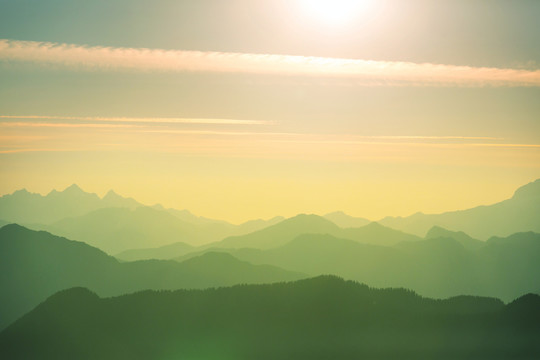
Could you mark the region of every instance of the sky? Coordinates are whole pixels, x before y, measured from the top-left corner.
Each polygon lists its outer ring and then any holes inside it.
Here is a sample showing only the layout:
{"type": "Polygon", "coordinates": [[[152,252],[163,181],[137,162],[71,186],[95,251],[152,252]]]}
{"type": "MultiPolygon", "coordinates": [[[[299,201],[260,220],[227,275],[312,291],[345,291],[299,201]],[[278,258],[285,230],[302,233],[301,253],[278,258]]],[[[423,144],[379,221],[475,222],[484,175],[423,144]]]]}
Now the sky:
{"type": "Polygon", "coordinates": [[[540,2],[535,0],[357,0],[183,0],[93,0],[0,0],[0,196],[22,188],[44,194],[76,183],[85,190],[103,195],[110,189],[145,203],[190,210],[198,215],[240,222],[255,218],[338,211],[375,220],[387,216],[406,216],[417,212],[436,213],[493,203],[510,197],[516,188],[540,177],[540,26],[540,2]]]}

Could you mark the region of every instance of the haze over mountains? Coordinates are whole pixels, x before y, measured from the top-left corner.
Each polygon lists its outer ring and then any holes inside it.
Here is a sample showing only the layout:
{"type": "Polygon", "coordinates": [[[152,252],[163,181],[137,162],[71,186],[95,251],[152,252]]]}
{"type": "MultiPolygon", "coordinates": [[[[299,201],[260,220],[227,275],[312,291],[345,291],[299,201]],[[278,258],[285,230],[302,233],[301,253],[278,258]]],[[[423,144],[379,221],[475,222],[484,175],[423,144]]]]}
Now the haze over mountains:
{"type": "Polygon", "coordinates": [[[48,224],[69,217],[74,217],[86,214],[97,209],[113,207],[119,207],[133,209],[143,205],[133,199],[121,197],[111,190],[103,198],[99,198],[96,194],[85,192],[75,184],[60,192],[53,190],[45,196],[38,194],[29,192],[25,189],[18,190],[13,193],[0,197],[0,218],[7,221],[18,223],[31,223],[48,224]]]}
{"type": "MultiPolygon", "coordinates": [[[[302,234],[281,246],[269,249],[261,248],[230,248],[208,247],[200,249],[181,245],[181,251],[188,253],[176,261],[151,260],[122,263],[85,243],[72,241],[43,232],[32,231],[17,225],[7,225],[0,229],[0,272],[6,276],[1,278],[0,286],[7,291],[0,298],[1,328],[57,291],[74,286],[84,286],[103,296],[117,295],[145,289],[205,288],[211,286],[222,286],[240,283],[259,283],[280,281],[324,274],[332,274],[359,281],[375,287],[402,287],[414,290],[424,296],[443,298],[465,294],[498,297],[508,302],[528,292],[540,293],[540,284],[536,281],[540,276],[540,234],[522,233],[506,238],[493,238],[478,249],[467,249],[456,239],[441,237],[424,240],[404,241],[392,246],[371,245],[348,239],[341,239],[328,234],[302,234]],[[24,284],[40,284],[29,288],[24,284]]],[[[377,229],[386,229],[378,224],[377,229]]]]}
{"type": "Polygon", "coordinates": [[[171,244],[162,246],[162,247],[153,248],[149,248],[133,249],[124,251],[115,255],[116,258],[123,261],[133,261],[151,259],[158,259],[163,260],[181,256],[194,251],[194,247],[188,244],[181,242],[171,244]]]}
{"type": "Polygon", "coordinates": [[[228,236],[248,233],[282,221],[281,217],[272,218],[267,221],[259,219],[236,225],[231,224],[224,221],[195,216],[187,210],[165,209],[159,205],[148,207],[130,198],[122,197],[111,190],[101,199],[95,194],[85,192],[74,184],[60,192],[54,190],[45,196],[28,192],[24,189],[0,197],[0,218],[6,223],[15,222],[37,230],[45,230],[61,236],[84,241],[111,254],[134,248],[156,247],[182,241],[193,245],[199,245],[220,240],[228,236]]]}
{"type": "MultiPolygon", "coordinates": [[[[125,209],[114,216],[121,218],[116,222],[141,222],[139,215],[135,210],[145,206],[133,199],[122,197],[111,191],[101,199],[96,194],[86,193],[75,184],[60,192],[53,190],[46,196],[30,193],[24,189],[0,197],[0,219],[6,223],[13,222],[26,225],[36,229],[45,229],[75,238],[86,236],[89,223],[100,216],[100,212],[90,215],[94,211],[115,208],[125,209]],[[129,213],[126,209],[134,211],[129,213]]],[[[406,217],[387,217],[378,221],[382,225],[422,237],[435,225],[453,231],[462,231],[474,238],[485,240],[492,236],[508,236],[514,233],[528,231],[540,232],[540,179],[518,188],[512,198],[492,205],[482,206],[470,209],[439,214],[425,214],[419,213],[406,217]]],[[[156,204],[153,209],[166,218],[166,214],[172,215],[179,220],[173,227],[183,226],[189,228],[184,231],[190,237],[169,239],[157,240],[153,243],[148,240],[146,245],[140,244],[130,247],[156,247],[179,241],[196,245],[221,240],[227,237],[247,234],[278,223],[285,219],[279,216],[269,220],[255,220],[236,226],[224,221],[195,216],[187,210],[166,209],[156,204]],[[198,231],[197,235],[191,235],[194,228],[198,231]]],[[[323,216],[341,228],[357,228],[368,224],[369,220],[349,216],[339,211],[323,216]]],[[[174,221],[168,219],[160,220],[165,223],[174,221]]],[[[149,217],[156,216],[148,210],[149,217]]],[[[232,243],[240,240],[226,240],[232,243]]],[[[103,232],[109,231],[104,227],[103,232]]]]}
{"type": "MultiPolygon", "coordinates": [[[[302,214],[286,219],[255,220],[239,225],[195,216],[186,210],[164,209],[159,206],[148,207],[110,192],[102,199],[75,186],[43,196],[22,191],[0,197],[0,213],[6,223],[16,220],[24,225],[0,223],[0,330],[13,324],[0,334],[0,353],[8,349],[13,358],[35,357],[32,348],[27,352],[8,346],[13,338],[35,345],[34,349],[41,349],[45,340],[54,343],[44,329],[49,328],[54,336],[63,336],[67,326],[76,326],[95,317],[95,329],[108,328],[127,329],[124,344],[154,357],[157,351],[153,344],[140,339],[140,348],[131,341],[147,331],[138,320],[133,320],[131,310],[123,314],[131,320],[115,325],[108,324],[110,304],[146,304],[150,309],[142,317],[156,333],[167,332],[161,345],[168,349],[174,337],[184,335],[195,342],[184,348],[187,353],[201,351],[195,343],[205,336],[212,337],[211,328],[222,334],[226,319],[233,324],[240,318],[238,330],[222,343],[227,349],[238,346],[237,358],[264,357],[259,350],[265,336],[253,335],[245,345],[237,343],[249,326],[255,326],[244,312],[275,309],[277,319],[258,319],[275,331],[287,329],[295,336],[309,328],[304,321],[322,316],[318,307],[324,304],[330,308],[325,321],[353,332],[336,346],[354,354],[383,353],[383,334],[397,326],[394,348],[404,352],[403,341],[412,341],[407,332],[429,338],[427,348],[420,350],[420,343],[414,343],[416,358],[439,356],[442,350],[461,355],[465,334],[486,339],[505,335],[512,339],[500,354],[495,348],[471,355],[487,358],[514,353],[518,347],[527,348],[527,355],[536,351],[530,339],[535,330],[527,333],[515,319],[538,312],[536,296],[527,294],[540,292],[540,232],[530,231],[539,227],[540,180],[518,189],[512,198],[494,205],[438,215],[423,215],[372,222],[338,212],[325,215],[302,214]],[[174,295],[145,293],[106,299],[98,298],[123,295],[144,290],[202,289],[240,284],[263,284],[290,281],[329,274],[380,288],[403,288],[409,290],[368,290],[359,285],[325,277],[298,283],[269,287],[241,287],[203,292],[181,292],[174,295]],[[214,318],[204,318],[200,328],[188,337],[186,328],[175,328],[168,318],[191,319],[167,299],[160,310],[155,305],[170,295],[181,303],[188,298],[204,302],[196,306],[200,315],[206,305],[214,318]],[[364,295],[382,302],[380,316],[365,325],[346,327],[343,319],[360,316],[352,302],[365,303],[364,295]],[[429,319],[418,328],[390,321],[386,311],[411,321],[421,313],[429,319]],[[318,314],[314,317],[298,309],[300,328],[277,315],[303,306],[318,314]],[[467,228],[485,227],[481,234],[495,234],[521,229],[507,236],[490,236],[487,240],[460,229],[461,222],[467,228]],[[357,349],[352,341],[356,333],[373,332],[372,342],[357,349]],[[447,347],[428,335],[436,325],[442,324],[442,335],[453,339],[447,347]],[[243,305],[216,305],[217,297],[225,294],[243,305]],[[400,227],[417,229],[416,235],[384,225],[393,220],[400,227]],[[283,289],[299,295],[286,306],[283,289]],[[259,292],[258,303],[244,306],[244,302],[255,301],[244,292],[259,292]],[[60,303],[65,306],[72,319],[59,316],[60,303]],[[441,299],[459,297],[445,302],[422,299],[410,291],[426,297],[441,299]],[[452,323],[449,308],[463,323],[452,323]],[[467,298],[462,295],[483,296],[491,299],[467,298]],[[519,298],[518,305],[503,305],[519,298]],[[431,226],[419,236],[419,228],[431,226]],[[407,302],[397,307],[396,298],[407,302]],[[484,321],[494,326],[493,334],[484,321]],[[75,316],[78,301],[80,317],[75,316]],[[344,314],[337,310],[346,304],[344,314]],[[473,335],[464,324],[475,329],[473,335]],[[318,294],[326,300],[319,304],[318,294]],[[329,291],[337,291],[331,299],[329,291]]],[[[52,358],[66,351],[85,351],[98,357],[124,356],[117,347],[90,328],[84,337],[59,352],[43,350],[43,358],[52,358]],[[101,344],[93,354],[87,347],[94,342],[101,344]],[[107,346],[111,353],[102,353],[107,346]]],[[[315,336],[329,336],[320,326],[329,324],[316,321],[316,328],[303,342],[310,345],[315,336]]],[[[295,344],[285,341],[282,348],[275,346],[276,356],[295,349],[295,344]]],[[[186,354],[183,350],[169,349],[167,355],[186,354]]]]}
{"type": "Polygon", "coordinates": [[[236,259],[228,254],[209,253],[182,262],[153,260],[122,263],[98,249],[81,242],[68,240],[42,231],[38,232],[13,224],[0,228],[0,289],[0,328],[4,327],[57,291],[76,286],[88,287],[102,296],[113,296],[148,289],[202,288],[231,285],[241,283],[262,283],[300,279],[307,275],[280,269],[269,265],[252,265],[236,259]]]}
{"type": "Polygon", "coordinates": [[[507,238],[492,238],[477,248],[476,244],[466,248],[460,241],[450,237],[439,237],[416,241],[404,241],[392,246],[384,246],[362,243],[354,240],[339,238],[326,234],[303,234],[282,246],[270,249],[243,248],[239,249],[213,248],[189,253],[178,258],[182,261],[193,256],[198,256],[208,251],[220,251],[229,253],[237,258],[255,264],[269,264],[290,270],[306,273],[311,275],[334,274],[349,279],[356,280],[375,287],[402,287],[411,289],[424,296],[443,298],[462,294],[497,297],[506,301],[510,301],[527,292],[540,293],[540,284],[536,279],[540,278],[540,234],[530,232],[515,234],[507,238]]]}

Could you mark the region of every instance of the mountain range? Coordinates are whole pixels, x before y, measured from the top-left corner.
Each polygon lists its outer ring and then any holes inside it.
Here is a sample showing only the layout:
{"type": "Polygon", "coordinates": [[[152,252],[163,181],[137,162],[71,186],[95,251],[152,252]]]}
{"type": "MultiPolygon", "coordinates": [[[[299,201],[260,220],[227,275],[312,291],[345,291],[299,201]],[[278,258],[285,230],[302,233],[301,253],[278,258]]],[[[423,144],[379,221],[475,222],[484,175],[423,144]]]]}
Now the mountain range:
{"type": "Polygon", "coordinates": [[[74,184],[60,192],[53,190],[45,196],[35,193],[31,193],[24,189],[19,190],[7,195],[0,197],[0,218],[6,221],[11,222],[25,224],[31,223],[48,224],[58,221],[67,217],[73,217],[82,215],[101,208],[118,207],[133,209],[143,205],[131,198],[125,198],[120,196],[111,190],[101,199],[97,194],[84,192],[78,185],[74,184]]]}
{"type": "Polygon", "coordinates": [[[187,210],[166,209],[159,205],[148,207],[130,198],[124,198],[111,190],[101,199],[96,194],[84,192],[81,188],[74,184],[60,192],[54,190],[45,196],[29,192],[24,189],[0,197],[0,219],[6,223],[17,223],[36,230],[45,230],[54,234],[86,242],[111,254],[134,248],[158,247],[180,241],[195,245],[199,245],[220,240],[228,236],[250,233],[283,220],[282,216],[266,220],[258,219],[235,225],[224,221],[195,216],[187,210]]]}
{"type": "Polygon", "coordinates": [[[421,236],[434,226],[438,226],[455,231],[462,231],[477,239],[485,240],[493,236],[500,236],[505,237],[514,233],[527,231],[540,232],[540,179],[518,188],[511,198],[492,205],[480,206],[470,209],[439,214],[428,214],[418,213],[408,217],[387,217],[378,221],[383,225],[421,236]]]}
{"type": "MultiPolygon", "coordinates": [[[[353,239],[380,245],[393,245],[405,235],[375,239],[356,230],[369,224],[369,220],[350,216],[341,212],[330,213],[316,219],[306,214],[304,230],[298,231],[300,219],[296,219],[287,231],[288,220],[279,216],[268,220],[253,220],[236,226],[224,221],[195,216],[187,210],[166,209],[159,205],[147,207],[130,198],[125,198],[110,190],[103,198],[82,190],[75,184],[60,192],[54,190],[46,196],[30,193],[24,189],[0,197],[0,218],[3,223],[15,222],[36,230],[45,230],[58,235],[88,242],[112,254],[139,248],[153,248],[180,242],[196,246],[222,241],[219,247],[250,247],[269,248],[282,245],[304,233],[327,233],[342,238],[353,239]],[[258,245],[254,245],[250,240],[258,230],[258,245]],[[284,221],[279,230],[270,227],[284,221]]],[[[456,232],[463,231],[474,239],[486,240],[493,236],[505,237],[515,233],[529,231],[540,232],[540,179],[518,189],[512,198],[496,204],[440,214],[426,214],[418,213],[408,217],[389,217],[381,219],[377,223],[418,237],[424,237],[435,225],[456,232]]]]}
{"type": "Polygon", "coordinates": [[[86,287],[102,296],[113,296],[148,289],[204,288],[245,283],[263,283],[298,279],[306,277],[304,274],[288,271],[269,265],[254,265],[239,260],[228,254],[210,252],[183,262],[153,260],[122,263],[98,249],[81,242],[68,240],[42,231],[33,231],[12,223],[0,229],[0,310],[0,329],[33,308],[47,297],[60,290],[76,286],[86,287]]]}
{"type": "Polygon", "coordinates": [[[496,299],[462,296],[445,300],[432,300],[403,289],[376,289],[330,276],[324,276],[295,282],[266,285],[247,285],[208,290],[148,291],[112,298],[102,298],[85,288],[74,288],[57,293],[0,333],[0,357],[8,359],[58,359],[63,358],[96,359],[346,359],[531,359],[540,357],[540,296],[528,294],[507,305],[496,299]]]}
{"type": "Polygon", "coordinates": [[[329,234],[349,239],[368,244],[385,245],[394,245],[403,241],[418,241],[422,238],[382,226],[377,223],[373,223],[357,228],[341,228],[326,218],[312,214],[301,214],[296,216],[282,221],[276,224],[246,235],[230,237],[226,238],[219,242],[213,244],[211,246],[227,248],[247,248],[268,249],[277,247],[286,244],[298,236],[304,234],[329,234]]]}
{"type": "Polygon", "coordinates": [[[267,220],[256,220],[237,225],[193,215],[187,210],[166,209],[158,205],[149,207],[111,192],[102,198],[85,192],[74,184],[62,192],[53,191],[45,197],[22,190],[0,198],[0,284],[0,330],[57,291],[73,287],[85,287],[103,297],[114,296],[147,289],[163,290],[216,287],[245,283],[254,284],[293,280],[326,274],[331,274],[377,287],[403,287],[432,298],[445,298],[461,295],[498,297],[507,303],[527,293],[540,293],[540,233],[532,231],[540,227],[540,179],[518,189],[512,198],[497,204],[466,210],[435,215],[414,215],[408,218],[386,218],[376,223],[337,212],[324,215],[302,214],[286,219],[279,217],[267,220]],[[9,222],[20,222],[24,227],[9,222]]]}
{"type": "MultiPolygon", "coordinates": [[[[506,238],[492,238],[486,242],[475,240],[462,233],[457,233],[434,227],[425,240],[410,241],[406,238],[392,246],[375,245],[354,240],[336,237],[329,234],[302,234],[281,246],[273,248],[226,248],[212,247],[182,255],[176,259],[183,261],[193,256],[199,256],[208,251],[219,251],[231,254],[237,258],[255,264],[268,264],[311,275],[332,274],[378,287],[403,287],[411,289],[424,296],[443,298],[463,294],[498,297],[508,302],[527,292],[540,293],[540,284],[536,281],[540,276],[540,234],[530,232],[526,233],[518,233],[506,238]]],[[[374,229],[380,234],[397,232],[377,224],[364,226],[370,231],[374,229]]],[[[252,239],[251,243],[256,245],[258,240],[252,239]]]]}

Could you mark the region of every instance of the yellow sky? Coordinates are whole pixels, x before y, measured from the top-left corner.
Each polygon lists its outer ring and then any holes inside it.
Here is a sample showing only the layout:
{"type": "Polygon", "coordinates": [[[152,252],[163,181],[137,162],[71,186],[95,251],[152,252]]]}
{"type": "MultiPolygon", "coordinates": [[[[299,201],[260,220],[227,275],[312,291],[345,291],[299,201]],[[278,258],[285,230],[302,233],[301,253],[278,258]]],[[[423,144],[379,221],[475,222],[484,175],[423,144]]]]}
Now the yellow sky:
{"type": "Polygon", "coordinates": [[[266,218],[278,215],[291,216],[303,212],[322,214],[338,210],[375,220],[387,215],[408,215],[417,211],[440,212],[496,202],[511,196],[516,187],[535,179],[538,174],[540,159],[540,146],[535,144],[513,144],[495,137],[375,136],[258,132],[259,125],[242,125],[242,129],[213,131],[171,129],[163,122],[157,130],[155,124],[86,122],[66,123],[22,122],[18,120],[0,126],[2,133],[1,165],[12,174],[1,180],[5,194],[23,187],[45,194],[54,188],[60,190],[75,182],[85,190],[102,195],[111,188],[125,196],[131,196],[146,204],[160,203],[168,207],[191,209],[196,214],[238,222],[260,217],[266,218]]]}
{"type": "Polygon", "coordinates": [[[536,3],[499,0],[472,2],[410,0],[366,1],[332,0],[222,0],[188,2],[121,0],[105,3],[112,16],[102,17],[105,1],[84,2],[84,12],[70,0],[25,5],[24,1],[0,4],[0,131],[0,196],[24,187],[43,194],[77,183],[85,190],[103,195],[110,189],[145,203],[190,210],[197,214],[238,222],[258,217],[291,216],[301,212],[321,214],[338,210],[375,220],[387,215],[409,215],[415,212],[440,212],[496,202],[509,197],[516,188],[540,177],[540,60],[537,43],[540,8],[536,3]]]}

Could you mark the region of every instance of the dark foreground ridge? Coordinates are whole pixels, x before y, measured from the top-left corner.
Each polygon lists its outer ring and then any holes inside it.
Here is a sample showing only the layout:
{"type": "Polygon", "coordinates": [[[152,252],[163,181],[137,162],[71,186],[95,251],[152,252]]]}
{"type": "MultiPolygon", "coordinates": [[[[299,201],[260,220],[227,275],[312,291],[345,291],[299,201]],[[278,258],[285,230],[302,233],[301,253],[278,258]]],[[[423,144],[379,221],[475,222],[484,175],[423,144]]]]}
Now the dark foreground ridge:
{"type": "Polygon", "coordinates": [[[404,289],[375,289],[329,275],[295,282],[266,285],[246,285],[204,290],[148,291],[112,298],[103,299],[83,288],[74,288],[57,293],[0,333],[0,358],[13,359],[308,359],[530,359],[540,357],[540,296],[529,294],[507,305],[496,299],[462,296],[445,300],[426,299],[404,289]]]}

